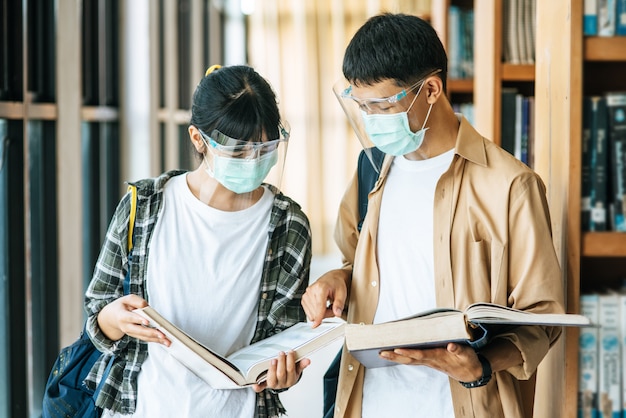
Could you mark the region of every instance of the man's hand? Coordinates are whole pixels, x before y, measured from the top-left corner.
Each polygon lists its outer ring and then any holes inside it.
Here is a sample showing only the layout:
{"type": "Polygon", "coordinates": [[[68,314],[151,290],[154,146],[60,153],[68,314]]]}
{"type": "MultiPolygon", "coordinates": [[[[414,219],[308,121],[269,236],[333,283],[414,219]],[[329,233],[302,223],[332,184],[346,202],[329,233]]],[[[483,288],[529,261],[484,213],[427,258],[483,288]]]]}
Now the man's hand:
{"type": "Polygon", "coordinates": [[[272,360],[267,374],[267,378],[263,383],[253,385],[253,390],[258,393],[265,389],[286,389],[296,384],[299,380],[303,371],[310,363],[310,359],[303,359],[296,363],[294,351],[287,352],[289,353],[280,352],[277,358],[272,360]]]}
{"type": "Polygon", "coordinates": [[[380,352],[380,356],[384,358],[401,364],[412,365],[424,365],[440,371],[458,381],[471,382],[479,379],[482,375],[482,366],[475,352],[471,347],[454,343],[448,343],[445,348],[413,349],[398,349],[380,352]]]}
{"type": "Polygon", "coordinates": [[[347,298],[347,284],[351,274],[348,270],[342,269],[336,269],[328,272],[323,275],[316,281],[308,287],[302,298],[301,302],[308,319],[313,322],[313,328],[318,327],[324,318],[329,318],[334,316],[341,317],[347,298]]]}

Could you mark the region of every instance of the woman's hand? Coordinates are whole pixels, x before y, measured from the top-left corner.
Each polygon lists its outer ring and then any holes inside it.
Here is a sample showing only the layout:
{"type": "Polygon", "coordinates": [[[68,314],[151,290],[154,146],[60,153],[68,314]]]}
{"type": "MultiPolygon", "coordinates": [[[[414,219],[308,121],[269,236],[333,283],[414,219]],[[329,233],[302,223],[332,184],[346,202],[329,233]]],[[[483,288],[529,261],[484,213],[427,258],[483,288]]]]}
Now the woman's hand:
{"type": "Polygon", "coordinates": [[[272,360],[267,374],[267,378],[263,383],[253,385],[253,390],[258,393],[266,389],[286,389],[296,384],[299,380],[303,371],[310,363],[310,359],[303,359],[296,363],[295,352],[291,351],[287,353],[280,352],[277,358],[272,360]]]}
{"type": "Polygon", "coordinates": [[[147,301],[136,295],[131,294],[119,298],[105,306],[98,315],[97,319],[99,327],[106,336],[113,341],[121,339],[125,334],[146,342],[157,342],[169,346],[171,343],[164,334],[153,328],[148,327],[149,323],[148,320],[133,312],[134,309],[142,308],[148,306],[147,301]]]}

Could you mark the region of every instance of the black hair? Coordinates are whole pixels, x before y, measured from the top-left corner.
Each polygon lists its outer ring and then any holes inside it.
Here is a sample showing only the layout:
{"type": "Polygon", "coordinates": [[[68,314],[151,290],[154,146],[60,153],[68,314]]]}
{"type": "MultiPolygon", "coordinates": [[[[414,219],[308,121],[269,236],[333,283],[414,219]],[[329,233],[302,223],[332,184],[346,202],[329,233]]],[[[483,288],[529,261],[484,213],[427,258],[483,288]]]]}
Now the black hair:
{"type": "Polygon", "coordinates": [[[444,48],[434,28],[427,22],[416,16],[401,14],[384,13],[370,18],[356,33],[350,42],[345,52],[343,63],[343,74],[349,82],[356,85],[362,84],[369,85],[388,79],[393,80],[400,86],[409,86],[436,70],[442,70],[437,75],[443,82],[444,92],[446,87],[447,67],[447,56],[444,48]]]}
{"type": "Polygon", "coordinates": [[[209,135],[216,129],[222,133],[233,138],[252,141],[261,141],[264,133],[268,139],[275,139],[279,137],[280,115],[275,94],[269,83],[252,68],[248,66],[240,65],[219,68],[206,76],[199,82],[192,97],[191,124],[209,135]]]}

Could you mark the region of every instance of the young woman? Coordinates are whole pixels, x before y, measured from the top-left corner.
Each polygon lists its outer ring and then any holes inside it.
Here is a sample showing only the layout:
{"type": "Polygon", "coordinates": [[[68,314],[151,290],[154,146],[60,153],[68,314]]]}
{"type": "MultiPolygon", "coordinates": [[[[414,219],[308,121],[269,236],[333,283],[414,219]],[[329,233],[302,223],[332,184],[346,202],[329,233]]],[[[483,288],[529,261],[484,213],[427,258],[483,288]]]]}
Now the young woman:
{"type": "Polygon", "coordinates": [[[96,388],[111,357],[116,357],[96,402],[106,416],[171,417],[274,417],[284,412],[276,391],[294,385],[309,362],[306,358],[296,364],[292,353],[278,353],[265,383],[241,390],[215,390],[170,356],[164,348],[171,343],[162,333],[144,326],[146,322],[132,310],[150,304],[164,316],[203,344],[223,355],[282,331],[293,324],[306,320],[300,301],[308,283],[311,254],[311,236],[308,220],[298,204],[281,193],[276,186],[262,182],[271,178],[279,184],[289,135],[288,126],[281,122],[275,95],[269,84],[252,68],[244,66],[214,67],[209,69],[194,92],[189,138],[201,161],[193,172],[169,171],[153,179],[137,181],[137,206],[133,237],[132,262],[127,251],[128,225],[131,197],[127,194],[120,202],[109,227],[86,297],[89,336],[103,354],[86,379],[88,386],[96,388]],[[128,268],[130,272],[130,293],[124,296],[123,283],[128,268]]]}

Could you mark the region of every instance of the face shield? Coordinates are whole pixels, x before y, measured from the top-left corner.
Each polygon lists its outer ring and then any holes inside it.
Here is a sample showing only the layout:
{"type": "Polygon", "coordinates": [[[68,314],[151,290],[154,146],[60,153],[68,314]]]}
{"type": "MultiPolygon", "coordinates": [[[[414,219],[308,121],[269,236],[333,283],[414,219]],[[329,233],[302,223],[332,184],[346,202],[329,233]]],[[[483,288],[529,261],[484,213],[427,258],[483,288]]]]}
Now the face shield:
{"type": "Polygon", "coordinates": [[[357,97],[353,94],[354,88],[347,80],[342,78],[334,84],[333,91],[358,138],[370,162],[376,171],[379,172],[382,165],[382,160],[376,161],[370,149],[375,146],[366,129],[363,116],[366,115],[380,115],[379,120],[385,118],[385,115],[392,115],[407,111],[412,104],[410,100],[406,100],[408,93],[419,89],[418,94],[427,78],[437,74],[441,70],[437,70],[430,73],[412,85],[403,89],[397,93],[391,96],[382,98],[361,98],[357,97]]]}
{"type": "Polygon", "coordinates": [[[233,138],[217,130],[213,130],[210,134],[200,131],[207,150],[204,156],[207,173],[226,188],[238,194],[239,201],[249,195],[263,183],[268,183],[280,189],[282,178],[289,136],[289,126],[286,122],[279,126],[279,137],[260,141],[250,141],[243,139],[233,138]]]}

